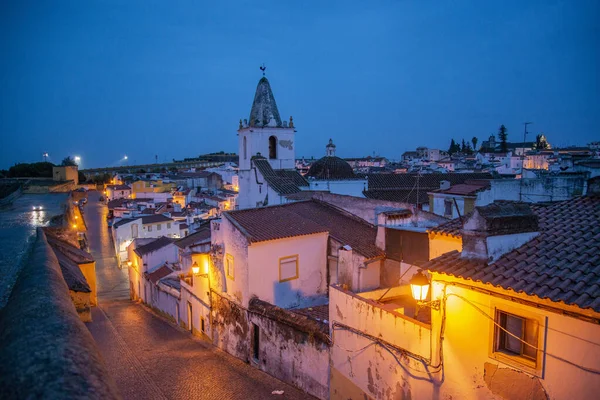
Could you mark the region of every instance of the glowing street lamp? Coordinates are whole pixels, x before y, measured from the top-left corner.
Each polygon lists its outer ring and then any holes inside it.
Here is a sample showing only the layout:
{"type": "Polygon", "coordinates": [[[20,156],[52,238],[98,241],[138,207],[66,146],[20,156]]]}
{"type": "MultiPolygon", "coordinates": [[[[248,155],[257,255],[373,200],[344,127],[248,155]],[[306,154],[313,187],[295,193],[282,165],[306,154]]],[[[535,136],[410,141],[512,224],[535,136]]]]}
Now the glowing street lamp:
{"type": "Polygon", "coordinates": [[[425,301],[429,292],[430,282],[420,268],[417,273],[411,278],[409,282],[411,289],[412,296],[416,300],[417,304],[415,315],[415,319],[417,316],[420,308],[425,307],[429,307],[435,310],[440,310],[441,300],[436,300],[427,302],[425,301]]]}
{"type": "Polygon", "coordinates": [[[411,278],[410,283],[412,295],[414,299],[418,302],[423,302],[427,297],[428,292],[430,284],[428,279],[423,273],[421,269],[411,278]]]}
{"type": "Polygon", "coordinates": [[[192,271],[194,275],[198,275],[200,271],[200,268],[197,262],[194,262],[192,266],[192,271]]]}

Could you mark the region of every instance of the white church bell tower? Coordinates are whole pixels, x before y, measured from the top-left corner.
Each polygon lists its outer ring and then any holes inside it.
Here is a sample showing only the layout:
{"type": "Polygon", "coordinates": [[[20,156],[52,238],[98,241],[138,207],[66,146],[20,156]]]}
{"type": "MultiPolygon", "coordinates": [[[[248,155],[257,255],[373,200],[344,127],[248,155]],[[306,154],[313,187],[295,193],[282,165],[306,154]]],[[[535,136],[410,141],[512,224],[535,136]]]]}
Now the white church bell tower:
{"type": "Polygon", "coordinates": [[[238,132],[239,142],[239,171],[251,169],[250,164],[251,157],[259,154],[268,159],[273,169],[295,169],[295,132],[292,116],[289,121],[282,121],[268,79],[263,76],[259,81],[252,106],[249,119],[240,120],[238,132]]]}

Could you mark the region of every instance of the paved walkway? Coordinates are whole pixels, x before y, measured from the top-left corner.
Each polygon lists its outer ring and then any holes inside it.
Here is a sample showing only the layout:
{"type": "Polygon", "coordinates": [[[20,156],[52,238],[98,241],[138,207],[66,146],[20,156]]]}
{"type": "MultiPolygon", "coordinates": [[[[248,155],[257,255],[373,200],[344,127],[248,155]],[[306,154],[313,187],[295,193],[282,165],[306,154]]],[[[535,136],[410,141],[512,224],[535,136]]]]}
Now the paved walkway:
{"type": "Polygon", "coordinates": [[[245,400],[260,399],[303,399],[312,397],[264,373],[217,349],[209,343],[191,336],[188,332],[171,325],[142,306],[129,300],[127,271],[118,269],[105,217],[107,212],[105,206],[98,202],[98,192],[90,192],[88,204],[84,207],[91,252],[96,257],[99,298],[100,306],[92,310],[93,322],[87,324],[122,394],[125,399],[241,399],[245,400]],[[284,390],[284,395],[272,395],[273,390],[284,390]]]}

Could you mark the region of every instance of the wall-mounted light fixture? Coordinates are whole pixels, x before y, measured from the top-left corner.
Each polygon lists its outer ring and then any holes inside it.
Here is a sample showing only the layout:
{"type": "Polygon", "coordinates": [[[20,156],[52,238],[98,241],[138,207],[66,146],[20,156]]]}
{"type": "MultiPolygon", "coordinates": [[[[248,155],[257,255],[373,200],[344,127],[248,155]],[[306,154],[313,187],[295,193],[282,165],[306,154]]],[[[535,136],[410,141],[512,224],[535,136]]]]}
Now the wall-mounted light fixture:
{"type": "Polygon", "coordinates": [[[439,310],[441,301],[437,300],[427,302],[426,299],[429,292],[430,286],[430,281],[420,268],[417,273],[413,276],[409,282],[411,287],[412,296],[416,300],[417,304],[417,313],[419,308],[425,307],[429,307],[436,310],[439,310]]]}
{"type": "Polygon", "coordinates": [[[192,266],[192,272],[194,275],[198,275],[200,271],[200,268],[197,262],[194,262],[192,266]]]}

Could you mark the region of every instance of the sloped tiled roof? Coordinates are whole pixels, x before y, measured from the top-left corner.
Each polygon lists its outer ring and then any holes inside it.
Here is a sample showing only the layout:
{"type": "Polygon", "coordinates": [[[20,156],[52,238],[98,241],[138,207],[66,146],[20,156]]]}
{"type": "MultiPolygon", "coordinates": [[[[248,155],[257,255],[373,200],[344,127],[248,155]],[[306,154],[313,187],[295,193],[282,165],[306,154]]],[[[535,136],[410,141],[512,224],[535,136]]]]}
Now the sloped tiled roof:
{"type": "Polygon", "coordinates": [[[78,265],[69,257],[55,248],[54,249],[55,254],[59,262],[63,277],[69,289],[75,292],[90,293],[91,290],[87,281],[78,265]]]}
{"type": "Polygon", "coordinates": [[[433,193],[449,194],[456,195],[473,196],[477,194],[477,193],[490,187],[490,181],[468,181],[465,183],[453,185],[447,189],[438,189],[433,191],[433,193]]]}
{"type": "Polygon", "coordinates": [[[307,187],[309,186],[309,182],[296,170],[274,170],[274,171],[279,177],[288,179],[292,181],[296,186],[301,187],[307,187]]]}
{"type": "Polygon", "coordinates": [[[549,300],[591,309],[600,313],[600,223],[600,197],[581,197],[544,206],[534,206],[534,212],[539,216],[539,235],[522,246],[504,255],[495,262],[489,264],[483,261],[462,258],[458,251],[449,252],[421,266],[431,271],[480,282],[549,300]]]}
{"type": "Polygon", "coordinates": [[[375,246],[376,232],[376,227],[342,210],[315,200],[310,200],[269,207],[227,212],[222,214],[234,223],[249,238],[250,242],[258,242],[326,232],[335,239],[344,244],[350,245],[353,249],[367,258],[375,258],[384,255],[384,252],[375,246]]]}
{"type": "Polygon", "coordinates": [[[139,247],[134,250],[137,255],[141,257],[145,255],[156,251],[174,242],[175,239],[163,236],[149,243],[139,247]]]}
{"type": "Polygon", "coordinates": [[[118,190],[131,190],[131,188],[129,186],[125,185],[107,185],[107,189],[118,190]]]}
{"type": "Polygon", "coordinates": [[[147,279],[150,281],[154,284],[155,284],[161,279],[165,277],[173,272],[173,270],[166,265],[168,264],[164,264],[151,272],[146,272],[145,274],[147,279]]]}
{"type": "Polygon", "coordinates": [[[368,190],[372,189],[409,188],[417,187],[417,177],[419,188],[434,190],[440,188],[440,181],[448,181],[453,185],[466,182],[467,180],[484,179],[491,179],[494,177],[489,173],[451,173],[441,174],[433,173],[428,174],[408,173],[404,174],[368,174],[368,190]]]}
{"type": "Polygon", "coordinates": [[[143,225],[144,224],[156,223],[163,222],[170,222],[174,221],[173,219],[164,215],[160,214],[156,214],[152,215],[145,215],[141,217],[143,225]]]}
{"type": "Polygon", "coordinates": [[[135,218],[125,218],[121,219],[113,224],[112,226],[113,228],[117,228],[121,226],[134,221],[140,219],[139,217],[135,218]]]}
{"type": "Polygon", "coordinates": [[[180,248],[184,249],[184,248],[210,240],[211,234],[210,226],[206,225],[196,232],[192,233],[185,237],[175,241],[175,245],[180,248]]]}
{"type": "Polygon", "coordinates": [[[282,195],[296,193],[300,191],[297,185],[294,183],[295,179],[292,179],[287,176],[281,176],[275,172],[266,158],[262,156],[252,156],[252,162],[254,165],[260,172],[270,187],[278,193],[282,195]]]}
{"type": "Polygon", "coordinates": [[[405,202],[413,204],[429,204],[429,199],[428,192],[440,189],[440,185],[441,181],[448,181],[452,185],[461,184],[471,180],[492,179],[492,175],[488,173],[465,173],[429,174],[407,173],[405,174],[368,174],[368,189],[362,193],[368,198],[398,202],[405,202]]]}

